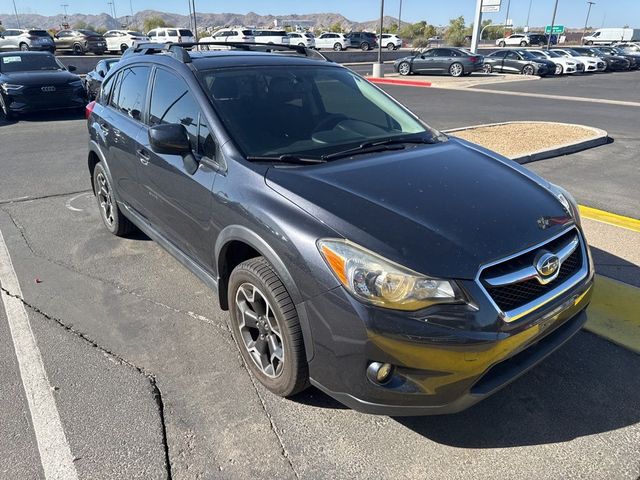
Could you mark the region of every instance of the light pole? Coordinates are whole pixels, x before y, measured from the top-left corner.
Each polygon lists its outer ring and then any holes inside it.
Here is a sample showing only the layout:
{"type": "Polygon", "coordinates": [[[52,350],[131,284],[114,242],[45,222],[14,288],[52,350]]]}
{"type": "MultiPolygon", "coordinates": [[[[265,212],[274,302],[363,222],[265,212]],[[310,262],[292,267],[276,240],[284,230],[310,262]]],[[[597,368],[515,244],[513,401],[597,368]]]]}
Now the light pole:
{"type": "Polygon", "coordinates": [[[509,16],[510,4],[510,0],[507,0],[506,16],[505,23],[505,29],[503,33],[504,34],[506,34],[506,25],[509,24],[509,16]]]}
{"type": "Polygon", "coordinates": [[[20,22],[17,10],[15,2],[15,0],[13,0],[13,4],[15,16],[16,17],[17,27],[19,30],[21,27],[20,22]]]}
{"type": "Polygon", "coordinates": [[[529,6],[528,11],[526,25],[526,30],[528,33],[529,29],[530,16],[532,5],[532,0],[529,1],[529,6]]]}
{"type": "Polygon", "coordinates": [[[382,39],[384,16],[384,0],[381,0],[380,17],[380,35],[378,41],[378,56],[377,63],[373,65],[373,77],[384,77],[384,66],[382,60],[382,39]]]}
{"type": "Polygon", "coordinates": [[[400,0],[399,5],[398,25],[398,34],[400,33],[401,27],[401,22],[402,4],[402,0],[400,0]]]}
{"type": "Polygon", "coordinates": [[[585,24],[582,35],[581,40],[581,44],[583,44],[583,40],[586,33],[586,31],[588,24],[590,13],[591,7],[596,3],[592,1],[587,1],[588,6],[588,10],[586,18],[585,24]]]}
{"type": "Polygon", "coordinates": [[[547,50],[549,50],[551,45],[551,40],[552,38],[554,25],[556,17],[558,2],[558,0],[555,0],[555,2],[553,14],[552,18],[551,27],[549,34],[547,45],[547,50]]]}
{"type": "Polygon", "coordinates": [[[63,8],[64,14],[63,18],[64,22],[64,24],[66,24],[68,23],[67,19],[68,19],[67,7],[70,5],[66,4],[61,4],[60,6],[63,8]]]}
{"type": "Polygon", "coordinates": [[[189,0],[192,4],[193,18],[193,22],[194,30],[193,32],[195,41],[197,44],[198,40],[197,21],[196,16],[196,7],[195,0],[189,0]]]}

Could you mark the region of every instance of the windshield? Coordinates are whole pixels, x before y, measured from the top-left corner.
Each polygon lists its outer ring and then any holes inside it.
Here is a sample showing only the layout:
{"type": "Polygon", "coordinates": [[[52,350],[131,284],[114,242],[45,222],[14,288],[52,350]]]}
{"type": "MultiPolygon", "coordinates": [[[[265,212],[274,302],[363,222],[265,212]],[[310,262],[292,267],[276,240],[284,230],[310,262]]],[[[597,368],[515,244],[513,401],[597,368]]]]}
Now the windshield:
{"type": "Polygon", "coordinates": [[[0,72],[5,73],[32,71],[61,70],[65,68],[57,61],[53,55],[39,55],[27,54],[23,55],[16,53],[15,55],[0,57],[0,72]]]}
{"type": "Polygon", "coordinates": [[[98,37],[102,36],[102,35],[96,32],[88,30],[77,30],[81,33],[86,36],[98,36],[98,37]]]}
{"type": "Polygon", "coordinates": [[[529,53],[538,58],[546,58],[546,57],[544,53],[539,51],[529,51],[529,53]]]}
{"type": "MultiPolygon", "coordinates": [[[[523,58],[528,59],[540,58],[540,57],[535,55],[531,52],[526,50],[522,50],[518,52],[522,55],[523,58]]],[[[541,53],[542,57],[544,57],[543,53],[542,55],[541,53]]]]}
{"type": "Polygon", "coordinates": [[[571,56],[576,57],[584,56],[581,53],[571,49],[566,49],[568,50],[564,50],[571,56]]]}
{"type": "Polygon", "coordinates": [[[388,96],[348,69],[320,66],[283,66],[228,68],[200,72],[201,80],[221,120],[245,155],[256,157],[290,155],[318,158],[367,142],[417,135],[432,140],[445,140],[444,136],[424,125],[388,96]]]}
{"type": "Polygon", "coordinates": [[[563,56],[558,53],[559,52],[551,51],[547,51],[546,54],[547,55],[552,58],[559,58],[563,56]]]}

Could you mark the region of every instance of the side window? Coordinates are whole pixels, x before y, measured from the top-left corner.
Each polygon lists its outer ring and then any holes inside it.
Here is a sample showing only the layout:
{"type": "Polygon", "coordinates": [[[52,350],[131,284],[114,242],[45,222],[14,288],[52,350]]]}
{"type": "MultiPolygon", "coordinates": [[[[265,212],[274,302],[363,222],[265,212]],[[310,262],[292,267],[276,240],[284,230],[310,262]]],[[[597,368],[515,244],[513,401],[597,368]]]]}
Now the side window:
{"type": "Polygon", "coordinates": [[[177,30],[168,30],[168,36],[173,37],[177,37],[178,35],[177,30]]]}
{"type": "Polygon", "coordinates": [[[145,105],[147,88],[150,71],[148,67],[139,66],[125,69],[119,74],[117,86],[111,98],[110,105],[117,110],[126,115],[138,121],[142,120],[142,113],[145,105]]]}
{"type": "Polygon", "coordinates": [[[110,98],[111,94],[114,89],[114,86],[118,84],[118,80],[120,73],[118,72],[112,76],[109,80],[102,83],[100,91],[100,96],[99,103],[106,105],[110,105],[110,98]]]}
{"type": "Polygon", "coordinates": [[[148,34],[148,35],[150,38],[154,38],[156,37],[157,33],[156,31],[150,31],[148,34]]]}
{"type": "Polygon", "coordinates": [[[149,123],[152,126],[162,124],[182,124],[188,133],[193,151],[208,158],[215,159],[215,142],[208,126],[202,117],[199,106],[184,81],[163,69],[157,69],[152,89],[149,123]]]}
{"type": "Polygon", "coordinates": [[[518,55],[514,52],[508,52],[505,58],[508,60],[517,60],[519,59],[518,55]]]}

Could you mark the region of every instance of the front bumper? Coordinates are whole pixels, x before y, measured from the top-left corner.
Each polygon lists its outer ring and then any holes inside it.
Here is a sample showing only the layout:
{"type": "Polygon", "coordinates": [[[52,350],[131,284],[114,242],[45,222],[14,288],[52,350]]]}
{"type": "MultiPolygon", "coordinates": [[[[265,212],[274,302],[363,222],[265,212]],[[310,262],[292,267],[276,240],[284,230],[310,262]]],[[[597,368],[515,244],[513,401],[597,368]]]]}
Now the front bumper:
{"type": "Polygon", "coordinates": [[[10,111],[18,114],[39,111],[69,109],[78,109],[86,106],[86,92],[83,85],[64,90],[64,87],[58,87],[61,89],[54,92],[38,92],[36,87],[29,87],[23,91],[13,92],[3,95],[7,106],[10,111]]]}
{"type": "MultiPolygon", "coordinates": [[[[311,383],[329,395],[355,410],[373,414],[396,415],[423,415],[455,413],[469,407],[494,393],[516,379],[545,358],[577,333],[586,321],[585,309],[591,298],[593,276],[592,272],[565,294],[529,315],[511,323],[505,323],[483,299],[476,308],[468,305],[442,306],[411,314],[377,308],[356,302],[341,286],[302,304],[311,326],[315,355],[309,364],[311,383]],[[391,363],[395,371],[387,383],[380,385],[368,379],[365,372],[371,362],[391,363]]],[[[467,292],[473,291],[472,282],[461,282],[467,292]]]]}

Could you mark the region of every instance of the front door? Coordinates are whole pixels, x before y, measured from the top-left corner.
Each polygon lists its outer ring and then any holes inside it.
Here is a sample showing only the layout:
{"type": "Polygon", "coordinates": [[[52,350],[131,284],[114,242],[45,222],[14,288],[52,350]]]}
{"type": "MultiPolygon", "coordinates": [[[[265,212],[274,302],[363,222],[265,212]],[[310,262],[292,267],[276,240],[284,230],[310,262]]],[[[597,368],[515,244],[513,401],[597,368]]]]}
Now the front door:
{"type": "Polygon", "coordinates": [[[147,127],[141,131],[138,140],[138,148],[145,159],[138,164],[141,191],[142,213],[173,243],[205,267],[211,264],[212,241],[210,231],[211,209],[211,192],[217,171],[213,166],[216,156],[216,147],[211,132],[198,104],[186,83],[175,74],[162,68],[157,68],[152,82],[151,97],[147,125],[152,126],[163,124],[182,124],[187,131],[191,142],[193,154],[199,162],[199,168],[192,174],[186,169],[184,159],[178,155],[157,154],[150,148],[147,127]]]}

